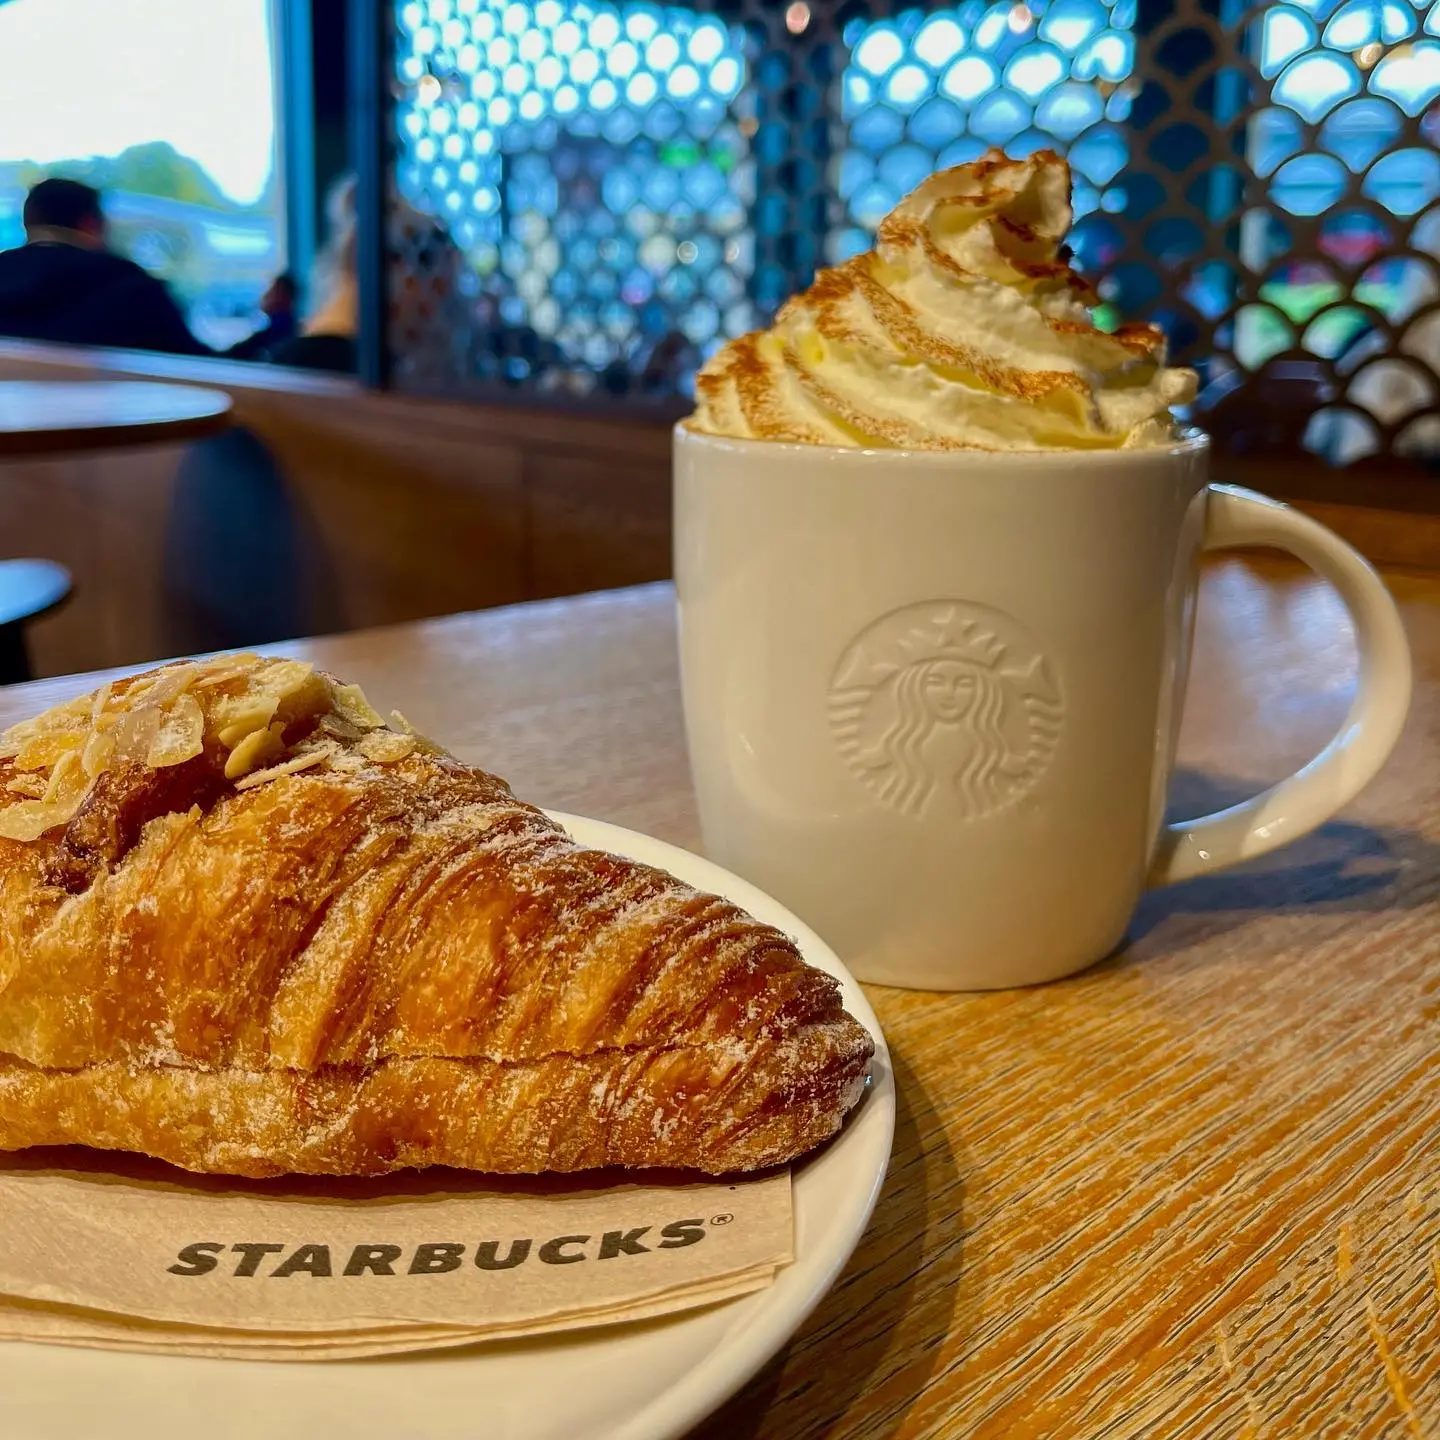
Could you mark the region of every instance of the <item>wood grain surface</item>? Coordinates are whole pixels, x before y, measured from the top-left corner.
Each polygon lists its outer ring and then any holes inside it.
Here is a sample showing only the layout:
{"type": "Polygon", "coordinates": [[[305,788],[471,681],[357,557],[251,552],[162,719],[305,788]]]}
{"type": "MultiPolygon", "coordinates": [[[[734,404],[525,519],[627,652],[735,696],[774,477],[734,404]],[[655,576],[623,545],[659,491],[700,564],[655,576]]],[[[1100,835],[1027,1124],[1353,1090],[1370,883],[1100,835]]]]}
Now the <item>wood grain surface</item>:
{"type": "Polygon", "coordinates": [[[178,441],[216,433],[227,425],[232,402],[223,392],[189,386],[140,381],[0,380],[0,458],[178,441]]]}
{"type": "Polygon", "coordinates": [[[0,555],[44,555],[65,564],[76,580],[74,603],[33,627],[30,639],[37,674],[48,675],[140,662],[188,649],[252,645],[290,635],[346,631],[534,599],[660,580],[670,575],[670,436],[665,426],[365,391],[352,379],[253,363],[0,341],[0,392],[8,380],[159,380],[224,392],[233,404],[233,427],[194,444],[11,457],[0,442],[0,555]]]}
{"type": "MultiPolygon", "coordinates": [[[[1083,975],[1041,989],[980,996],[939,996],[871,988],[896,1063],[900,1110],[895,1154],[873,1223],[840,1281],[781,1356],[695,1435],[695,1440],[908,1440],[912,1437],[1440,1437],[1440,578],[1390,576],[1416,652],[1417,685],[1410,727],[1386,772],[1341,820],[1262,863],[1149,896],[1121,953],[1083,975]]],[[[659,585],[285,646],[352,680],[466,757],[506,775],[527,798],[700,846],[683,745],[670,590],[659,585]]],[[[1340,720],[1353,687],[1350,629],[1331,591],[1283,565],[1228,559],[1208,570],[1175,799],[1176,812],[1200,812],[1279,777],[1315,751],[1340,720]]],[[[2,724],[91,682],[65,679],[0,692],[2,724]]]]}

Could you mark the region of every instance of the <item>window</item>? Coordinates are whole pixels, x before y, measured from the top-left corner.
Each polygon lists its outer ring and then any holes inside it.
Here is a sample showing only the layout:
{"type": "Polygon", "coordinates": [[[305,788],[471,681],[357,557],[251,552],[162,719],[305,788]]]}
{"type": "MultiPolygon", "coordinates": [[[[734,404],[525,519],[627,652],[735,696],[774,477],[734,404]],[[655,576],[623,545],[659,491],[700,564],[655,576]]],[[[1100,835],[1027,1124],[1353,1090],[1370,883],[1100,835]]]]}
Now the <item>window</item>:
{"type": "Polygon", "coordinates": [[[21,211],[27,187],[49,173],[70,176],[102,189],[115,247],[167,281],[188,313],[194,333],[211,345],[225,346],[251,331],[257,298],[284,264],[284,233],[276,158],[273,26],[269,0],[47,0],[8,0],[0,9],[0,249],[23,242],[21,211]]]}

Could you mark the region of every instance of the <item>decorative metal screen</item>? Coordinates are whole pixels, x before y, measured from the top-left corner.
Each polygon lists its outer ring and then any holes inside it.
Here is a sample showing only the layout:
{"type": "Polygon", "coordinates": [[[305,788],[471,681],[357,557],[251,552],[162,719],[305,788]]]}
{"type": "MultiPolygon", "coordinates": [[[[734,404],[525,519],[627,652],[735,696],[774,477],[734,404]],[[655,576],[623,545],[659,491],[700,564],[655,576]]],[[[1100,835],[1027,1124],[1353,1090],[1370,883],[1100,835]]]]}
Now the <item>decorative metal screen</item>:
{"type": "MultiPolygon", "coordinates": [[[[725,339],[762,323],[815,269],[866,247],[881,216],[929,172],[999,145],[1016,155],[1047,146],[1067,153],[1074,168],[1077,260],[1099,280],[1102,323],[1148,316],[1167,328],[1176,356],[1202,370],[1198,409],[1222,442],[1238,450],[1305,447],[1341,465],[1373,454],[1428,459],[1440,456],[1440,0],[1309,0],[1248,6],[1241,0],[1038,0],[895,9],[879,3],[736,0],[684,8],[641,0],[411,0],[396,6],[394,75],[397,208],[431,220],[429,285],[437,231],[457,256],[445,322],[391,336],[399,371],[459,389],[502,383],[533,393],[684,395],[701,360],[725,339]]],[[[402,244],[396,257],[402,289],[413,258],[402,244]]]]}
{"type": "Polygon", "coordinates": [[[458,282],[471,303],[470,333],[455,378],[496,380],[546,391],[676,391],[720,338],[752,328],[761,318],[754,299],[755,115],[742,28],[674,6],[555,0],[451,0],[399,7],[398,189],[409,204],[439,219],[466,258],[458,282]]]}
{"type": "Polygon", "coordinates": [[[905,12],[893,19],[850,22],[843,31],[848,57],[842,80],[841,115],[845,136],[837,171],[838,190],[845,207],[845,227],[832,234],[828,257],[834,262],[868,247],[877,224],[899,199],[936,169],[974,159],[993,145],[1019,156],[1044,147],[1067,150],[1074,169],[1075,247],[1081,263],[1097,271],[1115,259],[1109,226],[1100,216],[1124,207],[1124,191],[1117,183],[1129,156],[1123,122],[1129,117],[1134,53],[1135,0],[1056,0],[1041,11],[1024,4],[989,5],[974,0],[953,9],[905,12]]]}
{"type": "Polygon", "coordinates": [[[1440,154],[1440,5],[1431,0],[1354,0],[1255,5],[1219,0],[1217,5],[1155,5],[1153,23],[1138,23],[1124,203],[1114,216],[1121,256],[1102,281],[1108,297],[1128,313],[1151,316],[1166,327],[1178,354],[1201,369],[1204,385],[1197,407],[1220,445],[1236,450],[1310,450],[1339,465],[1372,456],[1440,458],[1440,377],[1440,154]]]}

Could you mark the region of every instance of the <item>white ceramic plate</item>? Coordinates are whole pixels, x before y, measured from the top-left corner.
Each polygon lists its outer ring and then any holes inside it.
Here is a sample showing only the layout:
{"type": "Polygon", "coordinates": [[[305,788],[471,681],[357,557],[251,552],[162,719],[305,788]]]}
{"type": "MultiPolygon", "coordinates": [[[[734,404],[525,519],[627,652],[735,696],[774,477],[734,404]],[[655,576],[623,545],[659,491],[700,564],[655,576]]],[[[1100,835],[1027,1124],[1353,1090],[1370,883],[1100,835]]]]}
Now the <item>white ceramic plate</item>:
{"type": "Polygon", "coordinates": [[[841,980],[847,1009],[873,1034],[877,1047],[870,1092],[839,1138],[794,1173],[797,1260],[767,1290],[699,1312],[641,1324],[417,1357],[307,1365],[170,1358],[0,1342],[0,1432],[9,1440],[197,1440],[315,1440],[337,1434],[355,1440],[667,1440],[681,1436],[745,1383],[784,1345],[836,1278],[867,1225],[890,1156],[895,1110],[893,1080],[879,1024],[857,984],[819,937],[777,902],[739,878],[685,851],[609,824],[559,815],[576,840],[655,864],[703,890],[721,894],[792,937],[809,962],[841,980]]]}

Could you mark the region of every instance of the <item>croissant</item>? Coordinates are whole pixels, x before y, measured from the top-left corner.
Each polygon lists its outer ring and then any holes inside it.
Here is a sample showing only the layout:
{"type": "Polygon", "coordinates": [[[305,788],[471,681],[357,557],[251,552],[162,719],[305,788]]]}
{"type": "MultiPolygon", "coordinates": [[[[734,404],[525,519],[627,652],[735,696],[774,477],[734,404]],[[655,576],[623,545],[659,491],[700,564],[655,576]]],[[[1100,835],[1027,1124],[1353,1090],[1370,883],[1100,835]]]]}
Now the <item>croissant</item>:
{"type": "Polygon", "coordinates": [[[191,1170],[261,1177],[285,1173],[364,1174],[441,1164],[503,1174],[654,1165],[723,1173],[789,1162],[831,1136],[863,1093],[873,1042],[842,1007],[837,982],[806,964],[783,934],[656,868],[581,846],[495,776],[460,762],[410,729],[399,714],[387,725],[358,691],[298,661],[229,656],[162,667],[54,708],[0,736],[0,1150],[61,1143],[142,1152],[191,1170]]]}

